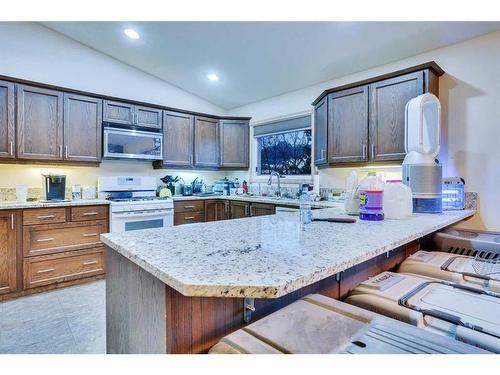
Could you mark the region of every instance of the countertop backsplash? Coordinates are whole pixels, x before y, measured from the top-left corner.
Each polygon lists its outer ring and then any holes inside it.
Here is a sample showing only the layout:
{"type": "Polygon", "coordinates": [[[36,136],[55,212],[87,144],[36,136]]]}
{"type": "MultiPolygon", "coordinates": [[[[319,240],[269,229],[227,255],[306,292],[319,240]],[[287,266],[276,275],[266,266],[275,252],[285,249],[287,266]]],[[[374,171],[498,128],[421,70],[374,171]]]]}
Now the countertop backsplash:
{"type": "MultiPolygon", "coordinates": [[[[16,195],[16,188],[0,188],[0,202],[12,202],[17,200],[16,195]]],[[[28,187],[28,201],[36,201],[44,199],[43,194],[43,188],[33,187],[28,187]]],[[[71,187],[66,187],[65,192],[65,199],[71,199],[72,195],[72,191],[71,187]]]]}

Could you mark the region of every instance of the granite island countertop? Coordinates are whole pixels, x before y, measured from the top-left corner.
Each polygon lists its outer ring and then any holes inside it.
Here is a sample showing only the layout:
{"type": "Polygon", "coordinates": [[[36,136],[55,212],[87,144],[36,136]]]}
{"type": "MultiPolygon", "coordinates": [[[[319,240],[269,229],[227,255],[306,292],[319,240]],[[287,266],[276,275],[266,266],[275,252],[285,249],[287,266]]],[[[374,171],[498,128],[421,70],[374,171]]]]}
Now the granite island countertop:
{"type": "MultiPolygon", "coordinates": [[[[413,214],[409,219],[374,222],[358,221],[353,224],[315,222],[301,229],[298,212],[281,212],[275,215],[185,225],[166,228],[135,231],[114,234],[110,233],[101,235],[102,242],[168,285],[186,296],[229,297],[276,298],[333,275],[473,215],[475,210],[451,211],[440,214],[413,214]]],[[[345,216],[341,209],[328,208],[312,211],[315,217],[345,216]]]]}
{"type": "Polygon", "coordinates": [[[13,209],[43,208],[60,207],[79,206],[102,205],[108,205],[111,203],[109,201],[100,199],[92,199],[88,200],[74,200],[56,202],[34,201],[25,202],[9,201],[0,201],[0,210],[13,209]]]}

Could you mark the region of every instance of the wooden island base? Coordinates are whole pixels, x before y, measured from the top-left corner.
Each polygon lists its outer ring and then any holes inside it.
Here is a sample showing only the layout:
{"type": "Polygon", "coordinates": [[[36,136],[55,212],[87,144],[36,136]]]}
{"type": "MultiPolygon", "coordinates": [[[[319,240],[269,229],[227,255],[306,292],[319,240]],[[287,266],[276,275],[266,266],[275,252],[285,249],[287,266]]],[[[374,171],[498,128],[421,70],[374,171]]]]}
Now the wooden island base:
{"type": "MultiPolygon", "coordinates": [[[[107,248],[106,314],[107,326],[107,353],[205,353],[224,336],[246,325],[243,318],[244,298],[196,297],[187,297],[178,292],[112,249],[107,248]]],[[[252,315],[252,321],[259,319],[311,293],[319,293],[335,299],[343,298],[349,291],[371,276],[394,268],[410,255],[419,250],[420,242],[416,241],[390,251],[335,275],[275,299],[254,299],[255,311],[252,315]]]]}

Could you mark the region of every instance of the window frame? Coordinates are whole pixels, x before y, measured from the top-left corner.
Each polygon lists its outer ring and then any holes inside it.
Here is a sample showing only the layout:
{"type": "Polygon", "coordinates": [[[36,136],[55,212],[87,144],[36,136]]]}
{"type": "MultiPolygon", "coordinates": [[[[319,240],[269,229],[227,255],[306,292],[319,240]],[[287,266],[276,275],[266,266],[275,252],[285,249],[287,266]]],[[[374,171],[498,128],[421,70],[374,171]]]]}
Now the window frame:
{"type": "Polygon", "coordinates": [[[254,136],[254,127],[279,121],[283,121],[300,117],[311,116],[311,126],[297,129],[266,134],[267,135],[281,134],[296,131],[306,130],[311,129],[311,174],[301,175],[287,175],[283,177],[282,184],[291,183],[312,183],[312,176],[314,169],[314,163],[312,158],[313,152],[314,135],[313,124],[314,119],[312,110],[308,110],[303,112],[271,119],[252,124],[251,129],[251,141],[252,145],[251,150],[250,171],[251,169],[250,178],[250,182],[267,182],[269,178],[270,174],[259,174],[258,169],[260,166],[260,157],[259,142],[258,137],[254,136]]]}

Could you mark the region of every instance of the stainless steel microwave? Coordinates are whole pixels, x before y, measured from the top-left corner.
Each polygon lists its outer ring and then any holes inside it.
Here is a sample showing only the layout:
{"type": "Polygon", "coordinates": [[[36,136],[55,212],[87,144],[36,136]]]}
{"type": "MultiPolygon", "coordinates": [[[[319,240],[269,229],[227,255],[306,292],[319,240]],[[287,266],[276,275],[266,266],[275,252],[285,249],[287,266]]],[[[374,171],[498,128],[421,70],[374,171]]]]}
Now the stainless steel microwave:
{"type": "Polygon", "coordinates": [[[126,129],[110,127],[104,128],[103,145],[104,143],[104,157],[106,158],[152,160],[162,160],[163,137],[162,133],[130,129],[126,129]]]}

